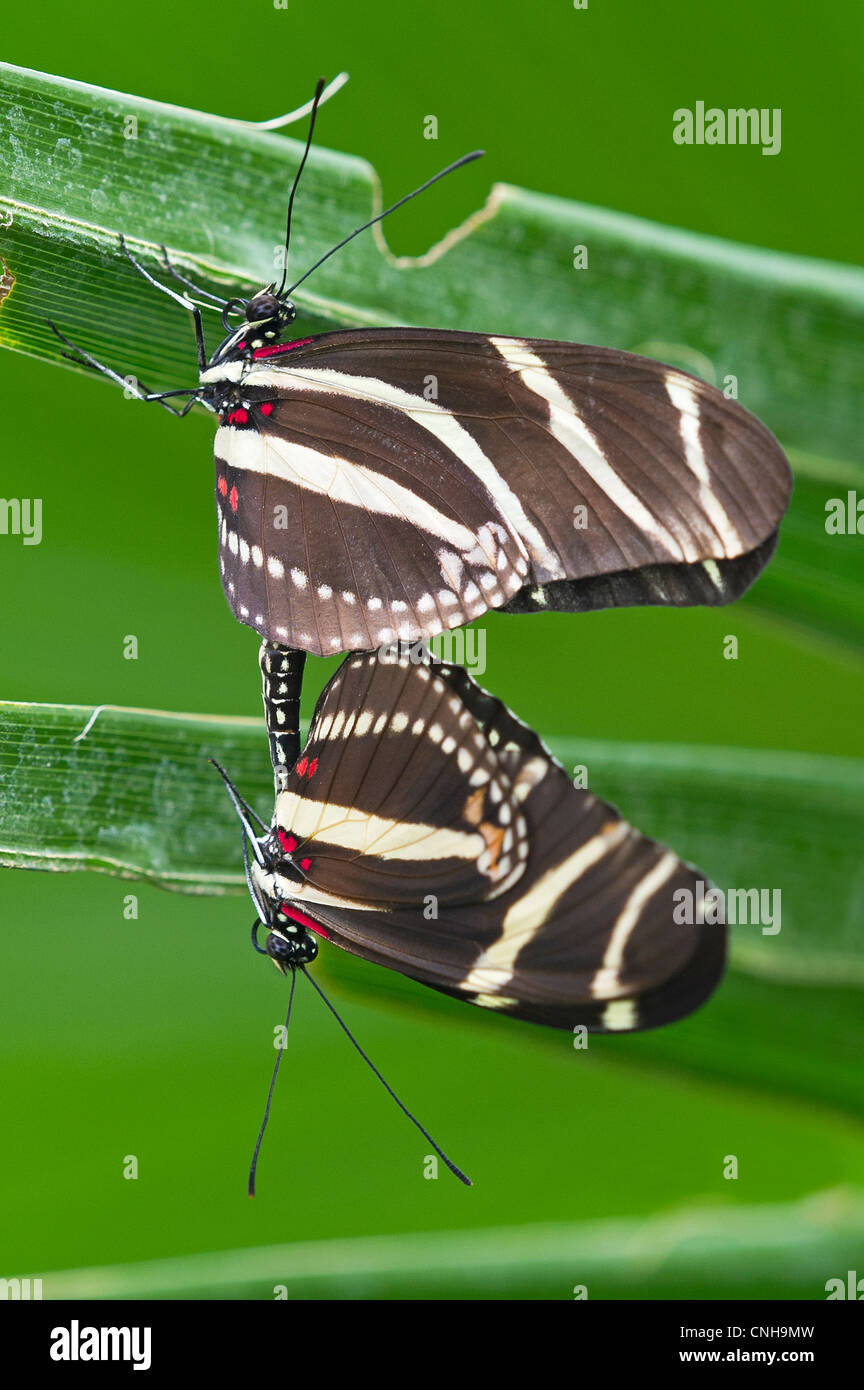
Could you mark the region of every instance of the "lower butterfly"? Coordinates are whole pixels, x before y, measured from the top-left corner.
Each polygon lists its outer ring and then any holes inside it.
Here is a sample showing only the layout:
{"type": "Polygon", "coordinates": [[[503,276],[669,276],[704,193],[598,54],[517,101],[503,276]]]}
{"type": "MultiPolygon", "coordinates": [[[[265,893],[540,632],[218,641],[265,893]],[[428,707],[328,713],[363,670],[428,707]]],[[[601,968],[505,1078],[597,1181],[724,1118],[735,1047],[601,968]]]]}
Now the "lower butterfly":
{"type": "Polygon", "coordinates": [[[468,1003],[502,1015],[562,1029],[618,1033],[650,1028],[681,1019],[705,1001],[720,980],[726,955],[723,926],[676,924],[673,913],[679,890],[696,891],[702,874],[628,824],[610,804],[573,783],[536,734],[456,665],[433,662],[420,644],[349,656],[321,693],[299,757],[297,723],[303,654],[265,642],[261,651],[265,704],[276,779],[276,801],[271,827],[261,824],[228,783],[244,826],[247,881],[258,914],[252,938],[266,930],[264,950],[291,978],[314,960],[323,941],[468,1003]]]}

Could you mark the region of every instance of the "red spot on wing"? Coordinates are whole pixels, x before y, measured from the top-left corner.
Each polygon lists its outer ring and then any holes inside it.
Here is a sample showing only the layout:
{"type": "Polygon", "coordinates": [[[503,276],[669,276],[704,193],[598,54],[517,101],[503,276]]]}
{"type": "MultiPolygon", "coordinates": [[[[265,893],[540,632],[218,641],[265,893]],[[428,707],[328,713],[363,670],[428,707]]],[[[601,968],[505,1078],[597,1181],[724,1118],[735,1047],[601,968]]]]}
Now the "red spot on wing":
{"type": "Polygon", "coordinates": [[[238,503],[238,493],[235,485],[233,486],[229,495],[229,501],[232,509],[236,514],[238,503]]]}
{"type": "Polygon", "coordinates": [[[311,859],[307,858],[301,861],[300,867],[304,872],[308,871],[311,867],[311,859]]]}
{"type": "Polygon", "coordinates": [[[294,836],[280,828],[276,831],[281,846],[286,853],[291,853],[297,848],[297,841],[294,836]]]}
{"type": "Polygon", "coordinates": [[[263,402],[260,407],[261,413],[266,416],[268,416],[272,413],[273,407],[273,402],[263,402]]]}
{"type": "Polygon", "coordinates": [[[310,762],[308,770],[308,777],[311,778],[314,774],[317,769],[318,763],[318,758],[316,757],[310,762]]]}
{"type": "Polygon", "coordinates": [[[244,407],[239,407],[231,412],[228,417],[228,423],[231,424],[233,423],[244,424],[248,422],[248,412],[244,407]]]}
{"type": "Polygon", "coordinates": [[[245,340],[240,342],[239,342],[237,346],[238,350],[242,350],[246,348],[246,344],[245,340]]]}
{"type": "Polygon", "coordinates": [[[299,776],[303,777],[306,771],[308,763],[308,758],[304,756],[296,765],[296,770],[299,776]]]}
{"type": "Polygon", "coordinates": [[[285,353],[294,349],[308,344],[313,341],[312,336],[304,339],[294,341],[282,344],[266,346],[258,349],[254,351],[253,356],[255,360],[285,353]]]}
{"type": "Polygon", "coordinates": [[[281,912],[292,920],[310,929],[325,939],[329,939],[328,932],[319,924],[289,904],[283,903],[280,908],[281,912]]]}
{"type": "Polygon", "coordinates": [[[218,491],[223,498],[227,495],[228,487],[226,478],[220,475],[217,483],[218,491]]]}

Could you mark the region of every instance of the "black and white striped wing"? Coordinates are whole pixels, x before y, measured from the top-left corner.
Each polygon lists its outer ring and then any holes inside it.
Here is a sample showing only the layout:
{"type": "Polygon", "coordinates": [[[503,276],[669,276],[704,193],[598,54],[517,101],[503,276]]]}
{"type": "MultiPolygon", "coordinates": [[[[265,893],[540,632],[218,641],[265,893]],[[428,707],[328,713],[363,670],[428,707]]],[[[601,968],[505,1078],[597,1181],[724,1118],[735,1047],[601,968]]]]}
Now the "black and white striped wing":
{"type": "Polygon", "coordinates": [[[537,737],[457,666],[383,665],[371,654],[349,657],[321,697],[292,785],[277,801],[275,822],[281,843],[292,847],[293,863],[307,866],[307,881],[281,880],[279,894],[292,900],[286,907],[338,946],[468,1002],[549,1026],[616,1032],[656,1026],[688,1014],[709,996],[723,972],[726,930],[720,926],[678,925],[673,919],[676,890],[696,891],[699,874],[670,851],[636,831],[608,803],[574,786],[537,737]],[[314,760],[323,779],[314,792],[307,771],[314,760]]]}
{"type": "Polygon", "coordinates": [[[634,355],[602,348],[431,330],[371,329],[321,335],[284,351],[270,348],[248,367],[232,363],[249,406],[226,417],[215,438],[222,580],[234,615],[270,639],[324,654],[428,636],[477,618],[489,609],[570,611],[636,604],[723,604],[745,591],[771,556],[792,486],[788,464],[773,435],[747,411],[699,379],[634,355]]]}
{"type": "Polygon", "coordinates": [[[277,798],[274,823],[283,848],[288,846],[305,879],[299,897],[315,901],[319,895],[365,906],[421,903],[431,893],[443,904],[499,894],[523,873],[529,850],[528,828],[511,777],[457,695],[427,666],[384,662],[374,655],[345,661],[319,698],[304,749],[277,798]]]}

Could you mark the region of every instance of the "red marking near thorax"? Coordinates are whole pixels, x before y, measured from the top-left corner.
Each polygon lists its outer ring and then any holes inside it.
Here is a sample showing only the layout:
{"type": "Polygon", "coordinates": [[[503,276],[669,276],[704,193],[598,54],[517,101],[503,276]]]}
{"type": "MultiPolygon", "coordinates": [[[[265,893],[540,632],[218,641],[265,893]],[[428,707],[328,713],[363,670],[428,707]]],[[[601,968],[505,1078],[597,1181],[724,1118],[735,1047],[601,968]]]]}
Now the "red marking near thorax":
{"type": "Polygon", "coordinates": [[[285,353],[294,349],[312,343],[313,337],[303,339],[293,341],[288,343],[268,346],[257,349],[252,353],[255,360],[285,353]]]}
{"type": "Polygon", "coordinates": [[[296,769],[298,776],[303,777],[306,771],[308,764],[308,758],[304,756],[296,765],[296,769]]]}
{"type": "Polygon", "coordinates": [[[268,416],[272,413],[273,407],[273,402],[263,402],[260,407],[261,412],[263,415],[268,416]]]}
{"type": "Polygon", "coordinates": [[[233,486],[229,495],[229,501],[233,512],[236,513],[238,504],[238,493],[235,485],[233,486]]]}
{"type": "Polygon", "coordinates": [[[322,926],[289,904],[283,903],[280,907],[280,911],[292,920],[310,929],[325,939],[329,939],[329,934],[322,926]]]}
{"type": "Polygon", "coordinates": [[[217,483],[218,491],[223,498],[227,495],[228,489],[227,481],[225,477],[220,475],[217,483]]]}
{"type": "Polygon", "coordinates": [[[297,841],[294,836],[280,828],[276,831],[281,846],[286,853],[292,853],[297,847],[297,841]]]}
{"type": "Polygon", "coordinates": [[[241,406],[228,414],[228,423],[231,424],[235,423],[244,424],[248,422],[248,413],[246,409],[241,406]]]}

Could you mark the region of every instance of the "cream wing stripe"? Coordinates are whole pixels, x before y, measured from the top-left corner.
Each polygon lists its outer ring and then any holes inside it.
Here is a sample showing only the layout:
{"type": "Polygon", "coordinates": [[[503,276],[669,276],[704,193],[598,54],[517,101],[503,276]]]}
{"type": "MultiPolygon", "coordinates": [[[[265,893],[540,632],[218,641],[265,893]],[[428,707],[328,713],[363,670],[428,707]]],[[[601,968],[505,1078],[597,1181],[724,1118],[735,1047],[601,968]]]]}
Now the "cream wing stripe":
{"type": "Polygon", "coordinates": [[[591,991],[593,998],[610,999],[621,990],[620,972],[625,949],[645,905],[675,870],[679,862],[677,856],[667,850],[657,862],[651,871],[639,881],[632,891],[614,925],[601,966],[592,982],[591,991]]]}
{"type": "Polygon", "coordinates": [[[699,504],[724,544],[724,555],[731,558],[740,555],[745,548],[742,539],[722,505],[711,484],[710,474],[701,441],[699,404],[692,384],[676,374],[668,373],[665,379],[666,390],[671,403],[678,410],[680,418],[679,428],[687,466],[699,481],[699,504]]]}
{"type": "Polygon", "coordinates": [[[635,1002],[631,999],[618,999],[610,1002],[606,1007],[601,1017],[602,1024],[608,1031],[624,1031],[634,1028],[638,1022],[638,1014],[635,1002]]]}
{"type": "Polygon", "coordinates": [[[592,432],[580,417],[567,394],[551,374],[542,359],[534,353],[521,340],[492,338],[491,342],[507,362],[514,367],[526,387],[547,402],[549,409],[549,428],[555,437],[621,512],[643,531],[651,536],[676,560],[699,560],[699,556],[694,549],[692,554],[647,508],[608,462],[592,432]]]}
{"type": "Polygon", "coordinates": [[[263,876],[259,879],[268,896],[292,904],[331,906],[355,911],[380,912],[380,904],[370,903],[333,894],[314,886],[307,882],[299,883],[275,872],[268,876],[263,876]],[[279,892],[274,891],[278,884],[279,892]]]}
{"type": "Polygon", "coordinates": [[[525,557],[527,546],[534,561],[549,570],[551,578],[564,578],[564,571],[559,560],[549,549],[540,531],[527,516],[521,503],[504,478],[467,429],[443,406],[380,379],[339,372],[325,368],[305,367],[301,370],[265,368],[256,363],[248,377],[249,385],[272,387],[281,390],[315,390],[370,399],[377,403],[394,407],[437,438],[481,481],[493,498],[500,512],[510,524],[509,529],[525,557]]]}
{"type": "Polygon", "coordinates": [[[389,860],[424,861],[452,858],[477,860],[485,850],[483,835],[433,826],[420,822],[400,821],[365,813],[357,808],[300,797],[295,792],[284,792],[277,799],[276,822],[300,840],[309,840],[299,857],[314,857],[316,850],[326,850],[327,845],[359,851],[389,860]]]}
{"type": "Polygon", "coordinates": [[[505,915],[501,936],[478,957],[468,975],[460,984],[460,990],[492,994],[502,991],[513,977],[516,957],[547,921],[561,897],[584,872],[631,834],[631,827],[624,820],[612,824],[609,829],[594,836],[577,850],[543,874],[536,884],[517,900],[505,915]]]}
{"type": "Polygon", "coordinates": [[[335,501],[405,520],[439,537],[458,550],[469,550],[476,544],[476,537],[470,529],[443,514],[415,493],[383,475],[343,458],[329,457],[314,449],[274,436],[262,436],[253,431],[245,431],[223,426],[217,432],[215,446],[217,459],[223,458],[235,468],[277,477],[335,501]]]}

